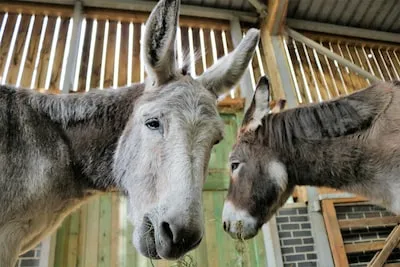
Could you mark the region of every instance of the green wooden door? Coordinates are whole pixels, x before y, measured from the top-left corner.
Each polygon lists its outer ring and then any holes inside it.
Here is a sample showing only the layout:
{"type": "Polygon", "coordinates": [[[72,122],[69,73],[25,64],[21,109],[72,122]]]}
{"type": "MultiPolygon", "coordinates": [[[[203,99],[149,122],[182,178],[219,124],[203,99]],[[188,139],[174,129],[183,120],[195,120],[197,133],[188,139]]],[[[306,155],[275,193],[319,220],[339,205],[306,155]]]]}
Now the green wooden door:
{"type": "Polygon", "coordinates": [[[209,165],[209,173],[203,194],[203,198],[205,217],[205,235],[199,247],[191,252],[181,261],[176,262],[170,261],[151,261],[137,253],[132,244],[132,234],[133,228],[126,218],[126,200],[117,194],[109,194],[93,199],[79,210],[67,218],[57,233],[57,238],[55,252],[55,266],[60,267],[147,267],[157,266],[161,267],[180,266],[184,267],[189,266],[207,267],[216,266],[226,267],[245,266],[266,266],[266,258],[262,233],[252,240],[244,242],[236,242],[223,231],[221,219],[223,204],[229,182],[228,162],[228,156],[236,136],[238,124],[241,119],[241,114],[221,114],[225,124],[225,139],[213,149],[209,165]]]}

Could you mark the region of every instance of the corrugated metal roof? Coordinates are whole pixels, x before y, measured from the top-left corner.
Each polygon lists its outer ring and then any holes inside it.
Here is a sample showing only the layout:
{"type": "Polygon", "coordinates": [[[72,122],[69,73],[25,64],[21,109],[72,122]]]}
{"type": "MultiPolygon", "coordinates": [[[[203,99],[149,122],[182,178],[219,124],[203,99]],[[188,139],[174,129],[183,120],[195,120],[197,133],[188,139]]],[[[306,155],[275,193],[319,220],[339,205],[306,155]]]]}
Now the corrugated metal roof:
{"type": "Polygon", "coordinates": [[[396,0],[289,0],[287,17],[292,18],[321,22],[346,26],[363,28],[382,31],[400,33],[400,1],[396,0]]]}

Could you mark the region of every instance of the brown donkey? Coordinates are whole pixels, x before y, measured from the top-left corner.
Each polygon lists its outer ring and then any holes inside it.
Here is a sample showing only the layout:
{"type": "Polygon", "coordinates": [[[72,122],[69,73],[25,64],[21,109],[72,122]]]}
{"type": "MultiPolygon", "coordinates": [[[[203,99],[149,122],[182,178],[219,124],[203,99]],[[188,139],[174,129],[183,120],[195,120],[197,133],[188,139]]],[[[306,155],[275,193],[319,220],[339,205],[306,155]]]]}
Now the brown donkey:
{"type": "Polygon", "coordinates": [[[362,195],[398,214],[400,211],[400,81],[381,82],[347,96],[324,102],[296,108],[277,113],[269,113],[269,82],[264,76],[258,83],[251,106],[247,111],[236,143],[230,156],[231,180],[223,212],[224,229],[234,238],[253,238],[260,228],[287,200],[296,185],[325,186],[351,192],[362,195]]]}

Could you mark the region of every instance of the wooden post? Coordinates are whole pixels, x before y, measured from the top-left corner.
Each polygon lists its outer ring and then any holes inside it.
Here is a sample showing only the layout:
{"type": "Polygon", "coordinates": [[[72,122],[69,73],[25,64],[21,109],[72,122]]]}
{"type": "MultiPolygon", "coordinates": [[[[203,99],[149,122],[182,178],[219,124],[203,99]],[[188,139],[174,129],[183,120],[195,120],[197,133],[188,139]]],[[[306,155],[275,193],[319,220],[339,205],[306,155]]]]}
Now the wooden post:
{"type": "Polygon", "coordinates": [[[283,31],[283,27],[286,19],[288,3],[288,0],[269,0],[268,3],[268,14],[266,26],[271,35],[278,35],[282,33],[283,31]]]}
{"type": "Polygon", "coordinates": [[[67,61],[64,80],[61,88],[62,93],[68,93],[73,87],[74,78],[78,52],[82,21],[82,5],[81,1],[77,0],[74,7],[73,23],[72,34],[70,42],[70,49],[67,61]]]}

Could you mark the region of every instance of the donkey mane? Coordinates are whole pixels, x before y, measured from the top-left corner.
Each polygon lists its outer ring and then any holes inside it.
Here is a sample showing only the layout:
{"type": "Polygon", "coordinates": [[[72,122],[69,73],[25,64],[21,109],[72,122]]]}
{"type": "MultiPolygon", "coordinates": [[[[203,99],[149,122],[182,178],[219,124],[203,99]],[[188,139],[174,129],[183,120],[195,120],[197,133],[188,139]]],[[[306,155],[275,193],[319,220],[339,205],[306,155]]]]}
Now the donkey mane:
{"type": "Polygon", "coordinates": [[[338,98],[333,100],[287,110],[280,113],[268,114],[263,120],[263,126],[259,128],[258,136],[263,136],[266,143],[271,147],[290,148],[297,142],[309,142],[355,134],[363,131],[369,128],[373,122],[387,108],[391,101],[393,96],[393,90],[400,90],[400,84],[393,82],[389,88],[387,83],[381,83],[373,85],[367,88],[344,97],[338,98]]]}

